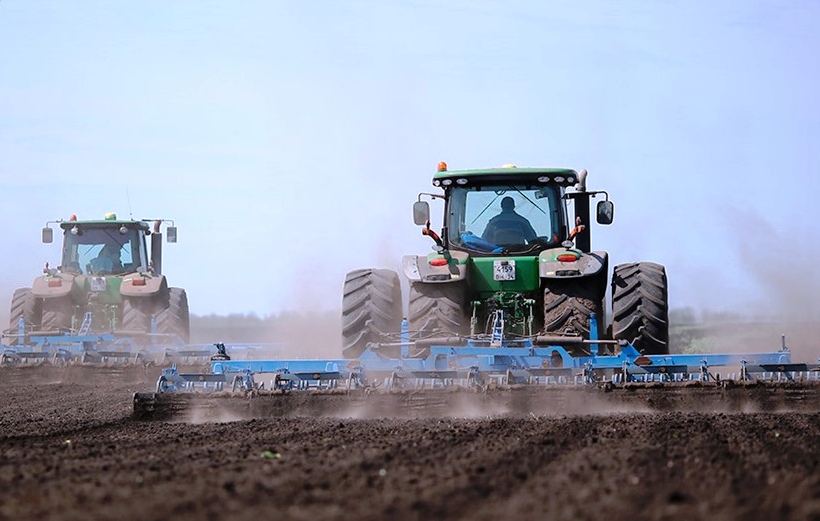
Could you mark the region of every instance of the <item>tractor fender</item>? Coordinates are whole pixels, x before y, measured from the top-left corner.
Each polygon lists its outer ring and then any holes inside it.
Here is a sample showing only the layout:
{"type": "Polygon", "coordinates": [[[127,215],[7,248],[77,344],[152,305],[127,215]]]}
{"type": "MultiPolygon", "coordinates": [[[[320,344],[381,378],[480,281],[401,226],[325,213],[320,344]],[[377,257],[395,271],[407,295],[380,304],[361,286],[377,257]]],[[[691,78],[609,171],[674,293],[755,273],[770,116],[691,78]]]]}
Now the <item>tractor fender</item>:
{"type": "Polygon", "coordinates": [[[154,295],[167,290],[168,286],[167,281],[164,275],[156,274],[147,274],[133,273],[123,277],[120,288],[120,292],[123,297],[145,297],[154,295]]]}
{"type": "Polygon", "coordinates": [[[69,295],[74,288],[76,275],[65,273],[58,273],[53,275],[44,275],[35,278],[32,285],[32,295],[37,298],[44,298],[48,299],[62,297],[69,295]]]}
{"type": "Polygon", "coordinates": [[[603,251],[595,251],[586,253],[573,249],[568,250],[562,247],[545,250],[539,254],[539,276],[543,279],[566,279],[588,277],[602,272],[606,275],[608,268],[608,253],[603,251]],[[558,260],[558,255],[572,254],[577,258],[573,261],[558,260]]]}
{"type": "Polygon", "coordinates": [[[466,280],[469,257],[469,253],[458,251],[445,251],[441,253],[431,253],[426,256],[420,255],[407,255],[402,258],[403,273],[411,283],[417,281],[427,283],[445,283],[466,280]]]}

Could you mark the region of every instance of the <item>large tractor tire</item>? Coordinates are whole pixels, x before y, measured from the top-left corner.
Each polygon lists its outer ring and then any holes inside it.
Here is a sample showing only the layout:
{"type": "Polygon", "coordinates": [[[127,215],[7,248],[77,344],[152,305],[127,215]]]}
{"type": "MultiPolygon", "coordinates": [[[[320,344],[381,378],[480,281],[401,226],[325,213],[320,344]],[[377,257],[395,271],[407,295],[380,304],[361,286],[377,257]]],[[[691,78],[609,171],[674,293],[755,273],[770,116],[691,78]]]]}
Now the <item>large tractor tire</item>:
{"type": "Polygon", "coordinates": [[[56,297],[54,298],[47,298],[42,301],[42,330],[69,332],[72,327],[73,305],[69,297],[56,297]]]}
{"type": "Polygon", "coordinates": [[[606,290],[606,282],[599,276],[562,280],[546,280],[544,291],[544,330],[545,334],[564,335],[578,335],[589,340],[591,325],[591,314],[595,314],[598,331],[598,338],[601,338],[601,333],[604,329],[604,298],[606,290]]]}
{"type": "Polygon", "coordinates": [[[157,329],[158,333],[174,335],[182,339],[185,343],[189,343],[190,333],[189,307],[186,290],[180,288],[170,287],[168,294],[168,306],[157,314],[157,329]]]}
{"type": "Polygon", "coordinates": [[[644,354],[669,354],[668,315],[668,292],[666,272],[664,266],[649,262],[640,262],[618,265],[614,270],[612,283],[612,310],[613,314],[612,333],[614,339],[627,341],[644,354]]]}
{"type": "Polygon", "coordinates": [[[150,300],[144,297],[124,297],[122,305],[122,318],[120,328],[125,331],[146,332],[150,331],[150,313],[149,309],[150,300]]]}
{"type": "Polygon", "coordinates": [[[356,358],[362,353],[370,342],[384,342],[386,334],[396,334],[400,332],[403,314],[402,307],[400,282],[397,274],[393,270],[379,269],[360,269],[348,273],[345,279],[342,307],[342,325],[343,355],[347,358],[356,358]]]}
{"type": "Polygon", "coordinates": [[[461,335],[469,334],[469,311],[466,305],[466,289],[463,283],[457,282],[436,284],[432,283],[412,282],[410,287],[408,321],[411,338],[420,339],[431,337],[441,337],[461,335]]]}
{"type": "Polygon", "coordinates": [[[41,321],[41,314],[37,300],[33,295],[30,288],[20,288],[15,291],[11,301],[9,327],[12,333],[16,333],[19,321],[22,317],[27,331],[39,325],[41,321]]]}

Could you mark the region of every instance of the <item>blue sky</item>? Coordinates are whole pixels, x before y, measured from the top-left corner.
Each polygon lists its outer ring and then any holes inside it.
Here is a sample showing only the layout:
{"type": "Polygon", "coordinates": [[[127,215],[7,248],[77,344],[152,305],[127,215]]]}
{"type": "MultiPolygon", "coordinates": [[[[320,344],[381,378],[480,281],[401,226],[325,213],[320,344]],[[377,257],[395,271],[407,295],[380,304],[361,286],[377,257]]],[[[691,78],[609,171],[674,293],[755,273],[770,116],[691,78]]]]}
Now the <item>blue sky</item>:
{"type": "Polygon", "coordinates": [[[165,271],[173,285],[187,288],[193,314],[338,309],[345,272],[362,266],[398,268],[401,254],[429,252],[430,244],[412,223],[411,206],[419,191],[428,191],[436,162],[444,160],[454,169],[515,164],[589,169],[589,188],[606,189],[616,204],[616,224],[592,229],[594,248],[610,251],[612,263],[649,259],[668,266],[671,306],[792,314],[820,320],[820,279],[814,261],[820,254],[820,211],[816,206],[820,133],[820,81],[816,67],[820,38],[820,3],[775,1],[383,2],[293,2],[251,1],[213,2],[0,0],[0,216],[4,220],[0,297],[28,284],[46,261],[58,262],[58,246],[39,244],[39,230],[48,219],[101,216],[106,212],[175,219],[180,241],[165,250],[165,271]]]}

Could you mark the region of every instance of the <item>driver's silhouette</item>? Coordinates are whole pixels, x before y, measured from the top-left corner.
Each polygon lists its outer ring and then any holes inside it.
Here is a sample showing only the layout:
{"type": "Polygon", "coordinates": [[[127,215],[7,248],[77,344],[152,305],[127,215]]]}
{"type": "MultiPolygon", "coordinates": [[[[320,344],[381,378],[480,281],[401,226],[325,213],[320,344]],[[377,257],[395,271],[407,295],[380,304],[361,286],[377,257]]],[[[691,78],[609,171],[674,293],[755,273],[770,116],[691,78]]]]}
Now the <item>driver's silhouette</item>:
{"type": "Polygon", "coordinates": [[[108,243],[105,244],[96,258],[92,259],[90,265],[90,269],[96,273],[113,273],[122,270],[122,264],[120,258],[120,252],[121,246],[118,244],[108,243]]]}
{"type": "Polygon", "coordinates": [[[501,200],[501,212],[490,220],[481,238],[495,244],[523,244],[536,238],[537,234],[527,219],[514,211],[515,203],[512,197],[506,196],[501,200]]]}

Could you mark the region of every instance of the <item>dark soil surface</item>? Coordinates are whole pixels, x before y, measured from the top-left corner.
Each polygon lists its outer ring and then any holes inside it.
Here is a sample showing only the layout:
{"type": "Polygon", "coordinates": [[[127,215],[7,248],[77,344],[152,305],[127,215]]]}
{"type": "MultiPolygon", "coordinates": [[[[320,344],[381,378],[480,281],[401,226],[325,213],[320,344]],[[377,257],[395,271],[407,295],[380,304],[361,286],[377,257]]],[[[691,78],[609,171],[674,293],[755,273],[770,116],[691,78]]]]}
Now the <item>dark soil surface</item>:
{"type": "Polygon", "coordinates": [[[608,393],[606,398],[581,393],[575,402],[562,397],[558,408],[534,407],[538,397],[519,401],[532,411],[476,408],[441,412],[441,417],[412,418],[400,411],[388,418],[357,408],[331,416],[290,412],[287,416],[233,421],[137,421],[131,418],[132,393],[151,389],[157,370],[0,368],[0,519],[171,519],[175,520],[278,519],[406,520],[487,519],[820,519],[820,409],[814,396],[799,396],[793,409],[787,404],[717,408],[713,398],[690,398],[686,407],[648,407],[646,396],[608,393]]]}

